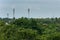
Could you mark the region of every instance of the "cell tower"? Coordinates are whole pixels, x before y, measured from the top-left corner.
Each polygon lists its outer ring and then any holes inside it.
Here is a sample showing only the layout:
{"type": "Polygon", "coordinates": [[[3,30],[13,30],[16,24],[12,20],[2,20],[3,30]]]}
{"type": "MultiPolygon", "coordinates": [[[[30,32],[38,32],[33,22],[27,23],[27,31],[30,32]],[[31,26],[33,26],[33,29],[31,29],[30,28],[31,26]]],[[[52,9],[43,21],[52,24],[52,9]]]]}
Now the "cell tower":
{"type": "Polygon", "coordinates": [[[15,8],[13,8],[13,19],[15,19],[15,8]]]}
{"type": "Polygon", "coordinates": [[[28,8],[28,18],[30,18],[30,8],[28,8]]]}

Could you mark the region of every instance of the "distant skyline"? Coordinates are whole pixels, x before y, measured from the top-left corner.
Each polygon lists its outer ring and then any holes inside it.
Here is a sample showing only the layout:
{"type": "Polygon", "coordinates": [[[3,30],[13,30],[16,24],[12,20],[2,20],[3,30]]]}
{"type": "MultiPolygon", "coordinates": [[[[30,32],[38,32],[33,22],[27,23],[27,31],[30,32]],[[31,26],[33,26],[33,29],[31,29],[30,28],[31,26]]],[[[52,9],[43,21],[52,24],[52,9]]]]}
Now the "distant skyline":
{"type": "Polygon", "coordinates": [[[46,18],[51,17],[60,17],[60,0],[0,0],[0,17],[4,18],[7,17],[7,13],[9,13],[9,17],[12,18],[13,16],[13,8],[15,8],[15,17],[17,18],[24,17],[28,17],[28,8],[30,8],[30,17],[35,18],[41,18],[41,17],[45,18],[48,17],[46,18]]]}

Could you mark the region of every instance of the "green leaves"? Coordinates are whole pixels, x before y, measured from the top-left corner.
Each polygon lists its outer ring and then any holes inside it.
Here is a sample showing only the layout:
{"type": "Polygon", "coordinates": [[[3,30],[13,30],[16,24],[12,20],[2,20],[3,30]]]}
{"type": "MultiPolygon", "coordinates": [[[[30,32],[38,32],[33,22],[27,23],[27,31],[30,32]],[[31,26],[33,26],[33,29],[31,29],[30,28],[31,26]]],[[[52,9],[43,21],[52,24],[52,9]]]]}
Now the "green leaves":
{"type": "MultiPolygon", "coordinates": [[[[23,18],[16,19],[13,21],[11,20],[9,24],[10,25],[6,25],[6,22],[2,20],[0,20],[0,40],[60,40],[60,25],[59,21],[60,19],[57,18],[53,19],[55,18],[49,19],[50,18],[42,19],[38,19],[30,18],[32,19],[25,18],[21,17],[23,18]]],[[[7,21],[7,20],[6,19],[6,21],[7,21]]]]}

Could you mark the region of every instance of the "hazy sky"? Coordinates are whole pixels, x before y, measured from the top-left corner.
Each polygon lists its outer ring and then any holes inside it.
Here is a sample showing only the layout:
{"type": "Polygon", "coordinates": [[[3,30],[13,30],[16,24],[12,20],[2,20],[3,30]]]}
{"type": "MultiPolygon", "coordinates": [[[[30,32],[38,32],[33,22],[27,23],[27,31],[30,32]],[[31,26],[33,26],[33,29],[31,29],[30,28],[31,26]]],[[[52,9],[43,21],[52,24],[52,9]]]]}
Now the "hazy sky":
{"type": "Polygon", "coordinates": [[[0,0],[0,17],[7,17],[7,15],[5,14],[9,13],[9,17],[13,17],[12,14],[13,14],[12,9],[15,8],[15,16],[16,18],[23,17],[28,17],[28,14],[27,9],[30,8],[30,17],[36,17],[34,18],[39,17],[37,18],[42,17],[54,17],[52,16],[56,17],[60,17],[60,0],[0,0]]]}

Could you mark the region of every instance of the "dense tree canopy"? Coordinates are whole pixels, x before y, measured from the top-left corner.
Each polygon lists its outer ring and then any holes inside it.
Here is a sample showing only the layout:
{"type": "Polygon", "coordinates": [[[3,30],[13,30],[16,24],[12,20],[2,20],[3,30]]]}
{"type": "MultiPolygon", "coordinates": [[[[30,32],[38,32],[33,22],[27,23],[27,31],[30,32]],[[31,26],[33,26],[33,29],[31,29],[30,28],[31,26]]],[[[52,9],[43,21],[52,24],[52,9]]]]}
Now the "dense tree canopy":
{"type": "Polygon", "coordinates": [[[14,20],[13,19],[4,18],[2,19],[2,18],[0,18],[0,40],[60,40],[60,18],[30,18],[28,19],[28,18],[24,18],[22,17],[22,18],[14,19],[14,20]],[[8,23],[6,24],[6,23],[8,23]],[[7,25],[8,24],[8,25],[7,25]]]}

